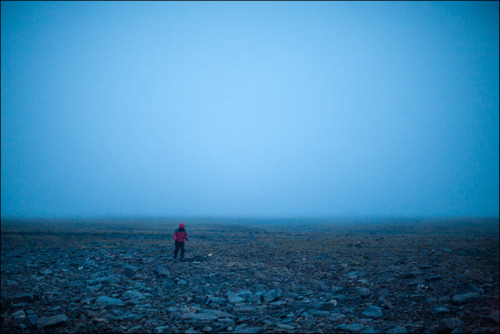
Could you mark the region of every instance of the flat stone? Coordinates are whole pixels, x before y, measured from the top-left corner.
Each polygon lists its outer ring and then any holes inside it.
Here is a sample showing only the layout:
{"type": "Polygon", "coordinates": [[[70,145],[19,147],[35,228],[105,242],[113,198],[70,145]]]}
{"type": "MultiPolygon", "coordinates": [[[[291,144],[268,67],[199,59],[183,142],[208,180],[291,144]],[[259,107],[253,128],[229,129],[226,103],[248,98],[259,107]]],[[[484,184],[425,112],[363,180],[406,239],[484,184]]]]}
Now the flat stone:
{"type": "Polygon", "coordinates": [[[166,333],[171,332],[171,330],[170,326],[157,326],[159,327],[155,327],[155,332],[158,333],[166,333]]]}
{"type": "Polygon", "coordinates": [[[431,275],[426,278],[426,282],[429,282],[438,280],[442,280],[443,278],[442,276],[438,275],[431,275]]]}
{"type": "Polygon", "coordinates": [[[142,293],[136,290],[127,290],[122,296],[123,299],[132,299],[141,300],[146,298],[142,293]]]}
{"type": "Polygon", "coordinates": [[[228,293],[227,296],[227,298],[228,302],[233,304],[245,302],[245,299],[237,295],[232,293],[228,293]]]}
{"type": "Polygon", "coordinates": [[[362,312],[363,315],[370,318],[381,318],[383,315],[382,309],[379,307],[371,305],[372,306],[370,306],[362,312]]]}
{"type": "Polygon", "coordinates": [[[237,295],[245,299],[245,300],[249,300],[247,299],[249,298],[253,295],[255,295],[249,290],[242,290],[237,292],[237,295]]]}
{"type": "Polygon", "coordinates": [[[371,295],[372,295],[372,293],[368,288],[364,287],[360,287],[356,288],[356,293],[362,297],[365,298],[371,295]]]}
{"type": "Polygon", "coordinates": [[[451,331],[462,325],[462,321],[458,318],[454,317],[455,318],[446,318],[441,320],[439,328],[444,330],[451,331]]]}
{"type": "Polygon", "coordinates": [[[62,314],[61,314],[50,317],[43,317],[39,319],[37,323],[37,327],[38,329],[42,329],[48,327],[58,326],[62,325],[66,323],[67,319],[66,315],[62,314]]]}
{"type": "Polygon", "coordinates": [[[257,309],[253,306],[247,305],[241,305],[243,306],[238,306],[233,309],[233,312],[238,313],[249,313],[257,311],[255,310],[257,309]]]}
{"type": "Polygon", "coordinates": [[[284,330],[294,330],[295,328],[296,327],[288,324],[286,324],[279,323],[278,322],[277,327],[284,330]]]}
{"type": "Polygon", "coordinates": [[[171,276],[171,272],[168,269],[161,265],[157,265],[154,270],[154,272],[160,276],[164,276],[169,277],[171,276]]]}
{"type": "Polygon", "coordinates": [[[14,312],[12,315],[13,318],[17,320],[22,319],[26,317],[26,315],[24,311],[25,310],[21,310],[14,312]]]}
{"type": "Polygon", "coordinates": [[[276,300],[280,298],[278,297],[281,297],[281,295],[278,290],[273,289],[271,290],[270,290],[265,293],[264,292],[263,298],[265,302],[271,302],[276,300]]]}
{"type": "Polygon", "coordinates": [[[344,288],[340,286],[334,286],[329,290],[333,293],[336,293],[340,291],[344,290],[344,288]]]}
{"type": "Polygon", "coordinates": [[[246,325],[242,325],[237,327],[236,327],[233,332],[238,333],[254,334],[263,332],[265,328],[261,327],[249,327],[246,325]]]}
{"type": "Polygon", "coordinates": [[[352,333],[357,333],[363,330],[365,326],[362,324],[358,323],[355,323],[351,324],[342,324],[337,326],[338,329],[343,331],[354,332],[352,333]]]}
{"type": "Polygon", "coordinates": [[[209,302],[217,304],[221,304],[226,303],[227,299],[223,297],[221,297],[209,296],[208,299],[209,302]]]}
{"type": "Polygon", "coordinates": [[[385,333],[394,334],[406,334],[408,333],[406,329],[406,328],[400,326],[396,326],[387,330],[385,333]]]}
{"type": "Polygon", "coordinates": [[[136,270],[133,267],[129,266],[124,266],[121,271],[121,274],[125,275],[130,277],[135,275],[136,274],[136,270]]]}
{"type": "Polygon", "coordinates": [[[456,304],[463,304],[475,299],[478,299],[480,296],[481,295],[477,292],[471,292],[469,293],[454,295],[452,298],[452,302],[456,304]]]}
{"type": "Polygon", "coordinates": [[[43,269],[45,270],[41,270],[40,273],[43,275],[52,275],[54,272],[50,269],[43,269]]]}
{"type": "Polygon", "coordinates": [[[330,316],[330,312],[328,311],[319,310],[315,309],[312,309],[307,312],[309,313],[316,316],[325,317],[330,316]]]}
{"type": "Polygon", "coordinates": [[[24,294],[20,294],[6,298],[6,299],[12,303],[32,302],[34,301],[34,298],[32,294],[28,293],[22,293],[24,294]]]}
{"type": "Polygon", "coordinates": [[[438,307],[433,308],[432,313],[435,314],[441,314],[448,313],[451,311],[446,307],[442,306],[438,306],[438,307]]]}
{"type": "Polygon", "coordinates": [[[199,313],[190,312],[186,313],[182,313],[181,318],[186,319],[195,320],[203,322],[211,323],[217,320],[218,317],[215,315],[207,313],[199,313]]]}
{"type": "Polygon", "coordinates": [[[125,303],[121,300],[116,298],[105,296],[101,296],[96,299],[96,305],[111,306],[123,306],[124,304],[125,303]]]}
{"type": "Polygon", "coordinates": [[[28,320],[30,325],[35,326],[37,325],[39,318],[40,317],[36,314],[31,314],[29,315],[28,316],[28,320]]]}

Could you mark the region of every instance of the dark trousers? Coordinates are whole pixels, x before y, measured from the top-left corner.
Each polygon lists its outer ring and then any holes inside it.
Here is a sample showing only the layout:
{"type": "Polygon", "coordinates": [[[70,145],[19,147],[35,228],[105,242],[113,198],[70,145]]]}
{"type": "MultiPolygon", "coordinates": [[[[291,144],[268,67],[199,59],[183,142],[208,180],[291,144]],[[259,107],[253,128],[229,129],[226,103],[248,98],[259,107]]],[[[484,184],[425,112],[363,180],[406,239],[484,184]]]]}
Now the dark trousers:
{"type": "Polygon", "coordinates": [[[176,260],[178,253],[179,249],[181,250],[181,254],[180,255],[181,259],[184,258],[184,254],[185,250],[184,246],[184,242],[179,242],[175,241],[175,246],[174,257],[176,260]]]}

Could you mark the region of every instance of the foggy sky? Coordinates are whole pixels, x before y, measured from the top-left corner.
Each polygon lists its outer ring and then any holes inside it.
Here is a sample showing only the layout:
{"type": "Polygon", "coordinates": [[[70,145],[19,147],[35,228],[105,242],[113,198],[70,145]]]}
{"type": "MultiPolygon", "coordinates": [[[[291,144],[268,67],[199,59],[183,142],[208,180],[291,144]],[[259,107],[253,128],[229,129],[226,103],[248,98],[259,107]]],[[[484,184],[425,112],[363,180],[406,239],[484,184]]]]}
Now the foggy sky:
{"type": "Polygon", "coordinates": [[[321,2],[317,3],[273,2],[1,2],[1,217],[176,216],[317,217],[336,216],[499,216],[499,2],[321,2]]]}

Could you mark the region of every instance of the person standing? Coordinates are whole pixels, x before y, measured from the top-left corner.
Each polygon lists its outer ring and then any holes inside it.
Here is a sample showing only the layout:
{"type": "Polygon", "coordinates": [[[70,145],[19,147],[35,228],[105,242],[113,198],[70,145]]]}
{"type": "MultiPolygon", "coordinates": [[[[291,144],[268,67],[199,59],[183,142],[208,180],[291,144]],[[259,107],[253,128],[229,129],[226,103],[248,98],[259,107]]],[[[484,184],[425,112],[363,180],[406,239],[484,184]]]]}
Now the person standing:
{"type": "Polygon", "coordinates": [[[175,230],[173,237],[175,241],[175,245],[174,258],[176,261],[179,249],[181,250],[181,252],[180,256],[181,260],[184,260],[185,247],[184,242],[188,239],[188,235],[185,229],[185,227],[184,223],[179,223],[179,228],[175,230]]]}

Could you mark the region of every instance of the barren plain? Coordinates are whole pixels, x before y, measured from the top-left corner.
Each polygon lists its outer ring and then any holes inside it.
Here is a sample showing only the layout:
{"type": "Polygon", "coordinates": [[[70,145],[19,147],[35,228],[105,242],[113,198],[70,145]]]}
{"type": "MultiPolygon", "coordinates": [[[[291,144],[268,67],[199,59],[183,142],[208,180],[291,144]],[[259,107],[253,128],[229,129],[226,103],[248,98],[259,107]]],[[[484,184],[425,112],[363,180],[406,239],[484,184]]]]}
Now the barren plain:
{"type": "Polygon", "coordinates": [[[38,333],[69,333],[92,332],[133,333],[137,332],[170,333],[499,333],[499,232],[497,219],[484,219],[272,220],[167,219],[51,220],[1,220],[1,332],[38,333]],[[173,232],[180,222],[185,223],[188,235],[185,261],[173,261],[173,232]]]}

